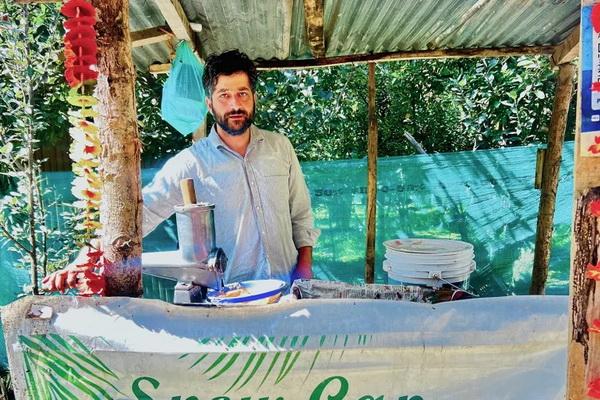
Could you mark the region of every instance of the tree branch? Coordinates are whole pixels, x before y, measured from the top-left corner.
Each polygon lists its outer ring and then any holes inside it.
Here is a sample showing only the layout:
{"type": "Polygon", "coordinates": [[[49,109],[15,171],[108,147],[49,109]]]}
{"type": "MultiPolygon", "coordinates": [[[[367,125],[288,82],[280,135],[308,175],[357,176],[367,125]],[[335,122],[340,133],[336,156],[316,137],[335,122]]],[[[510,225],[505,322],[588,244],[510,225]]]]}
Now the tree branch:
{"type": "Polygon", "coordinates": [[[26,248],[23,244],[18,241],[6,228],[4,224],[0,223],[0,229],[5,236],[6,237],[18,247],[29,255],[31,256],[31,250],[26,248]]]}

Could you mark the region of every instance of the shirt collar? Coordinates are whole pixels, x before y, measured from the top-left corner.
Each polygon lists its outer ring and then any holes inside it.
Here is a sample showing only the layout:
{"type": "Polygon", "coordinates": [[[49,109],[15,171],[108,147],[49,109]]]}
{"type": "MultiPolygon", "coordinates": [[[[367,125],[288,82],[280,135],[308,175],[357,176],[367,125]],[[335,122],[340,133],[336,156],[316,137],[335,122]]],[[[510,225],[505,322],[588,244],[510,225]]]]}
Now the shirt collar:
{"type": "MultiPolygon", "coordinates": [[[[216,131],[216,124],[213,125],[207,139],[216,149],[220,148],[224,148],[229,149],[229,148],[221,139],[216,131]]],[[[250,142],[248,148],[256,144],[264,141],[264,135],[261,130],[257,128],[253,123],[250,128],[250,133],[251,137],[250,142]]]]}

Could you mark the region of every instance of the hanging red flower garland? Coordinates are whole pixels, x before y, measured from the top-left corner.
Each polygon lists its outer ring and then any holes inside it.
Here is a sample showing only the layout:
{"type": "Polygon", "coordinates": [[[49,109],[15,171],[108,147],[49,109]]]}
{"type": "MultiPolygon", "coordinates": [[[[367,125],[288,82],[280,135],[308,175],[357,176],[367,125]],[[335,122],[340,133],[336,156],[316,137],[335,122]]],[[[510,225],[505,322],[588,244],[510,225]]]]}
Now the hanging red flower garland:
{"type": "MultiPolygon", "coordinates": [[[[92,95],[98,74],[96,67],[97,61],[96,24],[96,11],[93,5],[84,0],[69,0],[64,2],[60,12],[67,18],[63,24],[66,31],[64,38],[65,78],[71,88],[67,101],[76,108],[69,112],[69,120],[73,126],[69,131],[73,141],[70,148],[70,156],[73,161],[73,171],[76,176],[73,183],[72,193],[78,200],[74,205],[83,211],[76,228],[81,234],[81,245],[89,243],[101,226],[99,219],[99,212],[102,184],[98,170],[101,145],[98,134],[98,129],[93,120],[98,114],[92,107],[97,104],[97,99],[92,95]]],[[[105,261],[100,250],[91,250],[86,253],[87,261],[76,266],[86,271],[78,273],[78,287],[80,296],[103,295],[105,290],[104,267],[105,261]]]]}

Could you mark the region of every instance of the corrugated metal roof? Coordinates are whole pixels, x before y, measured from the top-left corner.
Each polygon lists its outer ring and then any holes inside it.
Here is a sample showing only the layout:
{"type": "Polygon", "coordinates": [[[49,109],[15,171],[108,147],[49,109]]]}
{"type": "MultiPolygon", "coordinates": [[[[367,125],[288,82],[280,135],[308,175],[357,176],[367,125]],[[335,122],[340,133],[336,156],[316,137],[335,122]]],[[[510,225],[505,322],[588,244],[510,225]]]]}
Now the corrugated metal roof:
{"type": "MultiPolygon", "coordinates": [[[[133,0],[129,2],[130,24],[130,29],[132,32],[165,25],[165,20],[160,11],[153,0],[133,0]]],[[[134,62],[138,68],[147,68],[150,64],[157,63],[163,63],[168,62],[171,51],[170,44],[163,42],[134,48],[132,53],[134,62]]]]}
{"type": "Polygon", "coordinates": [[[202,23],[203,28],[199,35],[203,54],[209,54],[225,50],[238,48],[243,50],[250,58],[279,59],[288,58],[289,52],[293,0],[274,1],[254,0],[233,1],[211,0],[202,1],[183,1],[182,5],[188,13],[190,21],[202,23]]]}
{"type": "MultiPolygon", "coordinates": [[[[327,57],[390,52],[471,48],[493,48],[555,45],[561,42],[579,22],[580,0],[324,0],[324,32],[327,57]]],[[[238,47],[254,59],[300,60],[312,57],[306,35],[303,0],[179,0],[190,21],[202,24],[202,31],[198,34],[202,56],[238,47]]],[[[130,0],[131,29],[136,30],[165,25],[165,21],[153,0],[130,0]]],[[[171,48],[165,43],[134,48],[134,60],[140,68],[156,62],[167,62],[171,48]]]]}

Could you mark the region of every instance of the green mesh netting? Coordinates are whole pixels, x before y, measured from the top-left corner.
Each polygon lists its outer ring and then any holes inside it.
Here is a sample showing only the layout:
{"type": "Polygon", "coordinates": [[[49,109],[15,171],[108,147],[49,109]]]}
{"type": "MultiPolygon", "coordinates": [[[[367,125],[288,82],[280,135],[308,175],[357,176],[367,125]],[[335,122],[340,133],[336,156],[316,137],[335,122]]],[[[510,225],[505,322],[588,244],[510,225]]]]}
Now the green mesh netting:
{"type": "MultiPolygon", "coordinates": [[[[529,287],[540,193],[533,186],[535,173],[536,147],[521,147],[506,149],[386,158],[378,161],[377,225],[376,246],[376,281],[386,282],[386,273],[381,269],[385,249],[382,244],[387,239],[410,237],[456,239],[472,243],[475,248],[477,271],[472,275],[470,285],[475,292],[485,296],[526,294],[529,287]]],[[[366,245],[366,160],[346,160],[342,161],[304,163],[303,168],[311,192],[316,223],[322,232],[315,254],[315,271],[318,278],[360,283],[364,274],[364,257],[366,245]]],[[[572,193],[573,142],[568,142],[564,147],[554,223],[555,227],[547,293],[564,294],[568,292],[570,232],[572,193]]]]}
{"type": "MultiPolygon", "coordinates": [[[[484,296],[527,294],[530,282],[539,198],[539,191],[533,188],[536,154],[536,147],[520,147],[507,149],[398,157],[380,159],[378,165],[378,180],[376,256],[376,281],[382,283],[387,280],[381,266],[384,252],[383,241],[394,238],[412,237],[460,239],[475,245],[476,270],[471,277],[470,286],[473,291],[484,296]]],[[[364,274],[366,190],[366,160],[303,162],[302,167],[311,193],[315,222],[321,234],[314,256],[316,278],[360,283],[364,274]]],[[[547,290],[548,294],[568,294],[573,155],[573,142],[568,142],[564,147],[554,223],[555,229],[547,290]]],[[[26,273],[12,269],[13,256],[4,242],[0,244],[0,306],[14,300],[27,278],[26,273]]],[[[165,222],[144,240],[144,251],[172,250],[176,248],[176,227],[173,219],[165,222]]],[[[72,174],[67,172],[46,173],[54,197],[61,194],[65,201],[71,201],[70,187],[72,174]]],[[[144,277],[146,296],[166,299],[172,298],[173,282],[144,277]]],[[[142,171],[142,183],[147,183],[158,170],[150,169],[142,171]]],[[[0,349],[0,363],[6,363],[2,345],[0,349]]]]}

